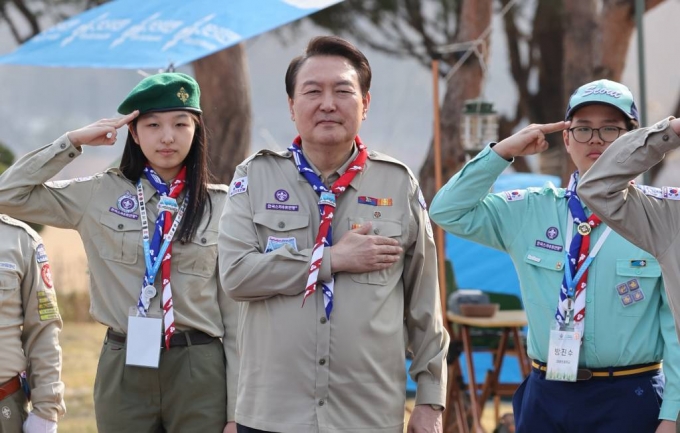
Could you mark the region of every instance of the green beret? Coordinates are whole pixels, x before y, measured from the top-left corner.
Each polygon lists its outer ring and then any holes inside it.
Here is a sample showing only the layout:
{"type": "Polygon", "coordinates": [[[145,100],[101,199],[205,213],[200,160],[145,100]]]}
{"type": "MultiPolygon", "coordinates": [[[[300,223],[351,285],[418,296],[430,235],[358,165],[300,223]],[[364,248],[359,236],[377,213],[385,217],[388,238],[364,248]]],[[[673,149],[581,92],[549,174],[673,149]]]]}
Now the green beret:
{"type": "Polygon", "coordinates": [[[164,111],[183,110],[201,113],[200,102],[200,90],[197,82],[191,77],[184,73],[161,73],[147,77],[135,86],[118,108],[118,113],[126,115],[138,109],[142,114],[154,111],[164,111]]]}

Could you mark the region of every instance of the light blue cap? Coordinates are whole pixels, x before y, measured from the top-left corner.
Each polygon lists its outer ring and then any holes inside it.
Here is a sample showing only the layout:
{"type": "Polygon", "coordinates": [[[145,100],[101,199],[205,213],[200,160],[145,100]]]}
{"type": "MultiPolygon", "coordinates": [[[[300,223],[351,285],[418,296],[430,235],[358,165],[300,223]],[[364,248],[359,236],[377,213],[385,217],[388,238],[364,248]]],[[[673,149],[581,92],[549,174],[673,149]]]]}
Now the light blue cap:
{"type": "Polygon", "coordinates": [[[565,120],[569,120],[573,115],[575,111],[587,105],[596,104],[604,104],[612,106],[618,109],[628,118],[639,122],[639,115],[631,91],[624,85],[610,80],[603,79],[591,82],[580,87],[571,95],[565,117],[565,120]]]}

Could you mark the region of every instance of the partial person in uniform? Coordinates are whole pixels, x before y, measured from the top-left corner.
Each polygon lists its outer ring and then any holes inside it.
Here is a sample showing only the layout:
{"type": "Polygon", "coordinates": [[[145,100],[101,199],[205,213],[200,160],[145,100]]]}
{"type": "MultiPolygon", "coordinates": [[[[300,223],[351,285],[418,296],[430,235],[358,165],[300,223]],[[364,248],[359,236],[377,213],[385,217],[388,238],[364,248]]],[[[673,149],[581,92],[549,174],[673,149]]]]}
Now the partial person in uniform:
{"type": "Polygon", "coordinates": [[[614,232],[580,202],[577,187],[580,178],[620,134],[637,127],[639,120],[632,94],[624,85],[608,80],[598,80],[579,87],[570,98],[565,121],[546,125],[530,125],[505,140],[491,144],[461,169],[436,195],[431,206],[431,219],[450,233],[506,252],[511,256],[519,277],[522,297],[529,325],[527,348],[534,369],[512,398],[517,432],[572,432],[595,433],[626,432],[675,432],[675,421],[680,409],[680,349],[658,262],[646,251],[630,243],[614,232]],[[544,135],[561,131],[567,152],[577,168],[566,189],[547,184],[543,187],[489,194],[498,176],[510,166],[514,157],[540,153],[549,146],[544,135]]]}
{"type": "Polygon", "coordinates": [[[441,431],[441,412],[445,406],[447,333],[443,327],[437,275],[436,254],[427,212],[417,181],[405,164],[367,148],[357,134],[369,108],[371,71],[366,57],[347,41],[330,35],[311,39],[303,55],[291,60],[285,80],[291,117],[299,133],[286,152],[260,151],[237,167],[220,225],[219,253],[222,284],[241,305],[239,347],[241,358],[236,415],[239,432],[403,432],[405,393],[405,351],[414,352],[410,374],[417,383],[416,405],[409,423],[409,432],[441,431]]]}
{"type": "Polygon", "coordinates": [[[124,117],[102,120],[66,134],[46,146],[25,155],[0,177],[0,210],[19,218],[41,224],[77,230],[84,242],[91,278],[91,312],[94,319],[108,327],[98,366],[94,394],[98,432],[235,432],[233,417],[238,369],[238,360],[235,344],[239,308],[221,287],[217,269],[217,228],[227,194],[227,186],[210,184],[206,158],[206,133],[199,104],[200,88],[194,79],[181,73],[163,73],[144,78],[117,108],[124,117]],[[110,169],[93,176],[66,181],[46,182],[82,153],[85,145],[113,145],[119,129],[127,124],[129,131],[119,169],[110,169]]]}
{"type": "Polygon", "coordinates": [[[27,225],[4,215],[0,215],[0,313],[0,433],[56,433],[58,419],[66,413],[63,398],[64,386],[61,380],[62,357],[58,337],[63,325],[59,312],[48,257],[40,236],[27,225]],[[29,412],[29,401],[26,390],[30,392],[30,399],[33,409],[29,412]],[[21,376],[25,370],[25,379],[21,376]]]}
{"type": "Polygon", "coordinates": [[[615,143],[597,162],[583,179],[578,190],[584,201],[609,225],[619,234],[634,244],[652,253],[659,262],[663,273],[671,306],[675,319],[676,329],[680,328],[680,269],[680,243],[677,238],[677,234],[680,230],[680,187],[651,187],[636,184],[633,180],[663,160],[667,153],[680,147],[680,119],[669,117],[650,127],[642,128],[621,137],[615,143]]]}

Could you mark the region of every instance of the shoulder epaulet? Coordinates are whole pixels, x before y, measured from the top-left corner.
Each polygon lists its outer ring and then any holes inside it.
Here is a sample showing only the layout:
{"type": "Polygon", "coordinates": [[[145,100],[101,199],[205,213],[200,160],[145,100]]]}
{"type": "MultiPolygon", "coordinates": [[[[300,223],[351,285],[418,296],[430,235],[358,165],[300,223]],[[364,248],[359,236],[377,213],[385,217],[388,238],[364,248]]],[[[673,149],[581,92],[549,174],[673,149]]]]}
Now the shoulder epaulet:
{"type": "Polygon", "coordinates": [[[680,200],[680,187],[670,187],[666,186],[662,187],[654,187],[645,185],[633,184],[634,186],[644,194],[658,199],[676,200],[680,200]]]}
{"type": "Polygon", "coordinates": [[[10,217],[4,214],[0,214],[0,221],[8,225],[14,226],[20,228],[24,230],[38,243],[42,243],[42,239],[38,233],[35,230],[25,223],[10,217]]]}
{"type": "Polygon", "coordinates": [[[386,162],[397,165],[403,168],[408,172],[409,176],[413,179],[417,179],[409,167],[401,161],[385,154],[375,151],[369,151],[368,156],[370,160],[375,161],[379,161],[386,162]]]}
{"type": "Polygon", "coordinates": [[[524,200],[527,196],[534,195],[553,195],[558,198],[564,198],[566,190],[562,188],[558,188],[551,182],[547,182],[541,187],[529,187],[525,189],[520,189],[501,191],[494,191],[494,194],[501,196],[507,202],[524,200]]]}
{"type": "Polygon", "coordinates": [[[275,156],[283,158],[289,158],[293,155],[289,150],[275,151],[267,149],[261,149],[248,157],[239,165],[247,165],[254,159],[258,157],[265,156],[275,156]]]}
{"type": "MultiPolygon", "coordinates": [[[[104,172],[98,173],[97,174],[88,176],[62,180],[50,181],[46,182],[45,185],[50,188],[55,189],[62,189],[67,187],[75,183],[87,182],[93,179],[102,177],[106,173],[117,171],[120,173],[117,169],[109,169],[104,172]]],[[[121,176],[123,174],[118,174],[121,176]]]]}
{"type": "Polygon", "coordinates": [[[224,184],[215,184],[209,183],[207,186],[208,190],[215,191],[220,191],[226,193],[230,192],[229,191],[229,186],[224,184]]]}

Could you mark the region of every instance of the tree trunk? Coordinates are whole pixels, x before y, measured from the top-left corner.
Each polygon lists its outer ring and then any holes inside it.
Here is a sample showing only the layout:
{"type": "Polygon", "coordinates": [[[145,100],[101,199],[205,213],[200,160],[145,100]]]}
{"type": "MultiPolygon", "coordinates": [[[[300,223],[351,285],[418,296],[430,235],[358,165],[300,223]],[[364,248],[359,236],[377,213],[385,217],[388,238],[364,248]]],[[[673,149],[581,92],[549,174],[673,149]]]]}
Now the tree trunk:
{"type": "Polygon", "coordinates": [[[245,51],[243,45],[239,44],[193,62],[195,76],[201,88],[201,104],[206,125],[208,129],[208,149],[209,167],[217,182],[227,184],[231,182],[236,166],[246,158],[249,152],[251,135],[251,107],[249,78],[245,51]]]}
{"type": "MultiPolygon", "coordinates": [[[[441,137],[442,177],[445,182],[458,171],[465,161],[465,157],[460,140],[460,127],[464,100],[476,98],[480,95],[482,83],[484,79],[481,66],[474,54],[466,60],[458,71],[454,73],[448,82],[441,108],[441,137]]],[[[465,0],[462,5],[456,42],[472,41],[480,37],[490,24],[492,15],[492,0],[465,0]]],[[[420,182],[426,201],[430,202],[436,192],[434,172],[434,150],[432,145],[419,173],[420,182]]],[[[488,50],[484,50],[483,55],[485,64],[488,58],[488,50]]],[[[490,38],[486,37],[486,47],[489,43],[490,38]]]]}

